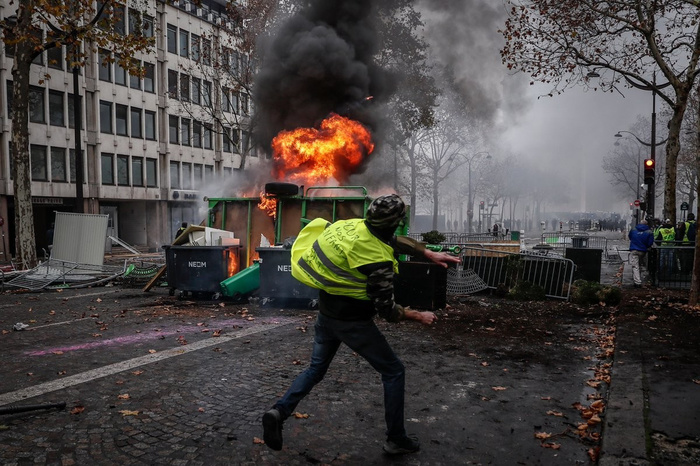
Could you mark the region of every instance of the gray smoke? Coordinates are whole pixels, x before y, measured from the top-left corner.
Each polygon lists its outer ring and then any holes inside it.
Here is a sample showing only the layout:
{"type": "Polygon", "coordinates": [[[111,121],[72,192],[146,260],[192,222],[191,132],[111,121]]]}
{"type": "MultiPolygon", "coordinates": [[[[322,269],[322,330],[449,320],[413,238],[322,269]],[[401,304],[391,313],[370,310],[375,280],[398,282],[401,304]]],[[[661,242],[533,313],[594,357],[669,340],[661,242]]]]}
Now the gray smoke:
{"type": "Polygon", "coordinates": [[[525,113],[528,105],[525,99],[527,94],[528,80],[523,77],[518,79],[508,76],[508,71],[501,62],[500,51],[505,41],[498,31],[504,27],[506,16],[502,3],[489,0],[417,0],[417,9],[422,13],[425,23],[425,37],[431,47],[431,57],[437,65],[447,68],[449,73],[443,85],[460,95],[475,117],[496,127],[512,123],[525,113]]]}
{"type": "Polygon", "coordinates": [[[262,147],[268,148],[272,139],[282,130],[288,130],[300,127],[313,127],[332,112],[343,114],[360,121],[371,127],[374,123],[368,106],[363,104],[367,96],[381,96],[385,79],[381,70],[371,63],[375,49],[375,36],[371,21],[371,0],[312,0],[309,5],[283,24],[265,51],[263,65],[256,79],[254,90],[256,99],[257,137],[262,147]]]}

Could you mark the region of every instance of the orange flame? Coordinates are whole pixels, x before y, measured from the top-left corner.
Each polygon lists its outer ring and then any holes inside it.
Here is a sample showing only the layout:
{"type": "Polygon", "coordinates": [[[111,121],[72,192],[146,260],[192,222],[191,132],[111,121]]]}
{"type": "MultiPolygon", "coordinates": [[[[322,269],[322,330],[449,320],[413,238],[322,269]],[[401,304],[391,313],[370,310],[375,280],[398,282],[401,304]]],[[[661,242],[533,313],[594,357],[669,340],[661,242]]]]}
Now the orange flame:
{"type": "Polygon", "coordinates": [[[228,252],[228,258],[227,269],[228,277],[231,277],[236,274],[239,270],[239,264],[238,251],[235,249],[230,249],[228,252]]]}
{"type": "Polygon", "coordinates": [[[358,122],[336,114],[332,113],[321,124],[319,129],[313,128],[300,128],[290,131],[282,131],[271,141],[275,163],[274,175],[276,179],[283,179],[295,182],[314,184],[323,184],[332,178],[340,182],[344,181],[362,161],[363,157],[373,152],[374,147],[369,130],[358,122]]]}
{"type": "Polygon", "coordinates": [[[277,211],[277,199],[270,197],[266,196],[264,192],[260,192],[260,201],[257,206],[262,210],[266,212],[269,216],[275,218],[277,211]]]}

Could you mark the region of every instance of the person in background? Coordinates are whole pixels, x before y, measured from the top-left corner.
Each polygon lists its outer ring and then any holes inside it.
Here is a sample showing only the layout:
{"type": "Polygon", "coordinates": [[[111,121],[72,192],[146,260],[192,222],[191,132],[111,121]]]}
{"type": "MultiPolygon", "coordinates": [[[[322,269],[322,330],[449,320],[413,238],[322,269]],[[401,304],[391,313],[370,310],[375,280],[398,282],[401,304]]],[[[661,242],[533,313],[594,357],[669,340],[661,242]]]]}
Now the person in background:
{"type": "Polygon", "coordinates": [[[188,223],[183,221],[179,229],[176,231],[174,240],[175,240],[187,229],[188,223]]]}
{"type": "Polygon", "coordinates": [[[694,245],[696,237],[696,225],[695,216],[693,213],[689,213],[686,221],[684,224],[683,246],[679,252],[680,254],[680,264],[682,273],[691,273],[693,269],[694,255],[694,245]]]}
{"type": "Polygon", "coordinates": [[[696,238],[696,222],[694,213],[689,213],[687,217],[687,221],[685,223],[685,234],[683,238],[684,243],[694,243],[696,238]]]}
{"type": "Polygon", "coordinates": [[[437,320],[433,312],[421,312],[402,307],[394,302],[393,276],[399,269],[394,253],[418,255],[444,267],[451,263],[460,263],[460,258],[427,250],[424,244],[407,237],[397,237],[393,234],[406,215],[406,206],[399,196],[394,194],[377,197],[369,206],[364,219],[340,220],[332,224],[320,218],[313,220],[300,233],[292,247],[292,276],[303,283],[319,289],[319,313],[317,317],[310,366],[296,378],[286,392],[262,418],[265,445],[274,450],[281,450],[283,445],[282,424],[294,411],[299,402],[323,379],[342,342],[363,358],[381,375],[384,393],[384,406],[387,440],[382,449],[389,454],[402,454],[416,452],[421,448],[418,440],[407,435],[404,425],[405,368],[373,321],[376,313],[391,323],[409,319],[428,326],[437,320]]]}
{"type": "Polygon", "coordinates": [[[647,251],[654,245],[654,237],[652,232],[648,225],[646,220],[642,220],[634,229],[630,230],[628,237],[630,241],[630,252],[629,261],[632,268],[634,287],[642,287],[641,272],[640,268],[646,257],[647,251]]]}
{"type": "Polygon", "coordinates": [[[660,275],[667,280],[674,271],[675,260],[673,247],[675,244],[675,229],[670,219],[665,219],[663,223],[658,230],[656,237],[656,242],[660,245],[659,258],[659,269],[660,275]]]}

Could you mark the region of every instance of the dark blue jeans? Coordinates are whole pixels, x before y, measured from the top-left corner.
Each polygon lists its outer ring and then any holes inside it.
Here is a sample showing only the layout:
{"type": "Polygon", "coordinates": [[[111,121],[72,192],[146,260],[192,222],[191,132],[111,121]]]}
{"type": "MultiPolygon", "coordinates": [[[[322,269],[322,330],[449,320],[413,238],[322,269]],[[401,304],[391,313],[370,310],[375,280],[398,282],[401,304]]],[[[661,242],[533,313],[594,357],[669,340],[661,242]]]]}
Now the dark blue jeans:
{"type": "Polygon", "coordinates": [[[288,418],[294,411],[299,402],[322,380],[341,343],[345,343],[348,347],[361,356],[376,370],[381,374],[384,391],[385,418],[388,438],[398,438],[406,435],[404,427],[404,402],[405,368],[373,321],[344,321],[328,318],[319,313],[315,326],[314,343],[310,366],[296,378],[285,394],[274,406],[280,413],[283,419],[288,418]]]}

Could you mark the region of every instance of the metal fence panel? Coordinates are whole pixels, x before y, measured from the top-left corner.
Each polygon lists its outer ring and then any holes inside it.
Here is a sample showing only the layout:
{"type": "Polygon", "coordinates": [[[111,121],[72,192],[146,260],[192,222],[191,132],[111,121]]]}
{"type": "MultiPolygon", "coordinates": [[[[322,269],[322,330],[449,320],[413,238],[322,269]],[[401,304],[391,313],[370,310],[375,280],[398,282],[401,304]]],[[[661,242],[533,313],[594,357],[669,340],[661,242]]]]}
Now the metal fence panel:
{"type": "Polygon", "coordinates": [[[526,281],[543,288],[547,297],[568,300],[570,295],[571,285],[573,281],[574,263],[569,259],[551,256],[544,256],[528,253],[515,253],[467,246],[462,251],[462,262],[461,267],[465,270],[472,270],[486,283],[488,287],[494,289],[501,285],[512,286],[519,282],[526,281]]]}
{"type": "Polygon", "coordinates": [[[679,245],[656,246],[649,250],[648,255],[648,266],[650,277],[654,286],[670,289],[690,289],[693,271],[694,253],[694,244],[677,244],[679,245]]]}
{"type": "Polygon", "coordinates": [[[104,261],[105,244],[108,221],[108,215],[94,214],[84,214],[64,212],[56,212],[55,223],[54,241],[51,254],[51,258],[56,260],[83,264],[102,265],[104,261]]]}

